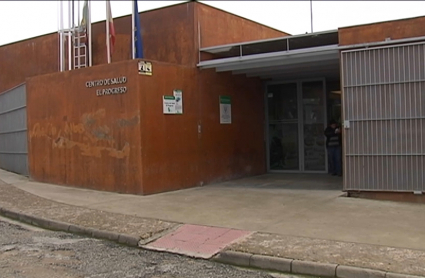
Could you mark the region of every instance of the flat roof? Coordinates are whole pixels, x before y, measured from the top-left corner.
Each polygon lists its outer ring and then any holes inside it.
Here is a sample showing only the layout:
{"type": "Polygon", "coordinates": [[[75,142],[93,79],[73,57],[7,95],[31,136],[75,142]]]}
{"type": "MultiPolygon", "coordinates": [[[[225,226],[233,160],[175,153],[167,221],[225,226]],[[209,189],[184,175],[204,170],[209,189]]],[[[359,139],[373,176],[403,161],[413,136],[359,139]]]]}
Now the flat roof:
{"type": "Polygon", "coordinates": [[[215,46],[200,49],[201,53],[209,53],[210,59],[199,62],[198,67],[202,69],[213,68],[218,72],[229,71],[235,74],[244,74],[250,77],[259,77],[263,79],[292,79],[318,77],[339,78],[339,63],[338,30],[291,36],[287,36],[278,38],[215,46]]]}

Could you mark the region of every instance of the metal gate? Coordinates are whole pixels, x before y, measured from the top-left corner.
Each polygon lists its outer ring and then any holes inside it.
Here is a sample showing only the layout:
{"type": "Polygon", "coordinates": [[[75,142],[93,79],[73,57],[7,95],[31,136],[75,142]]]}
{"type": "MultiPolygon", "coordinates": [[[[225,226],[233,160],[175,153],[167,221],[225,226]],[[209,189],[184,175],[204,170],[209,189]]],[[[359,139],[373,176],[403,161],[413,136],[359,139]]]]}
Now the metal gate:
{"type": "Polygon", "coordinates": [[[27,139],[26,87],[24,83],[0,94],[0,168],[13,172],[25,175],[28,175],[28,162],[27,139]]]}
{"type": "Polygon", "coordinates": [[[344,130],[344,153],[345,157],[344,172],[344,190],[379,191],[425,191],[425,165],[424,161],[425,149],[425,42],[346,51],[342,52],[343,111],[346,128],[344,130]]]}

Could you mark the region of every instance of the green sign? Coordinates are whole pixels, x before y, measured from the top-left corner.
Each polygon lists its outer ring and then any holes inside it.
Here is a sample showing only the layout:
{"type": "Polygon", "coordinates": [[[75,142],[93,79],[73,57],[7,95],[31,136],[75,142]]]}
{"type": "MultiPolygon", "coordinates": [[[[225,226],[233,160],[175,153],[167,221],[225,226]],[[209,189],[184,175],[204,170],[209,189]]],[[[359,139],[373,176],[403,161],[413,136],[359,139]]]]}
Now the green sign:
{"type": "Polygon", "coordinates": [[[229,96],[219,96],[219,100],[220,104],[219,109],[220,107],[220,124],[231,124],[231,97],[229,96]]]}

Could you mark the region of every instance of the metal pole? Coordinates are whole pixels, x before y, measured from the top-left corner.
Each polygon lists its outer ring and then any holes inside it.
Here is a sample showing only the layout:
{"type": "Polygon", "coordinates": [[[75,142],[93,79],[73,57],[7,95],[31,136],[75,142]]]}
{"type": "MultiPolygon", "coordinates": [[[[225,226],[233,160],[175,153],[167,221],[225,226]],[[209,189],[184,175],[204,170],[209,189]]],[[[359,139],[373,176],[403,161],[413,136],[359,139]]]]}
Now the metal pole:
{"type": "Polygon", "coordinates": [[[72,19],[72,28],[76,27],[75,26],[75,0],[72,0],[72,7],[71,11],[72,19]]]}
{"type": "Polygon", "coordinates": [[[72,68],[72,46],[71,42],[72,38],[71,19],[71,1],[68,1],[68,70],[71,70],[72,68]]]}
{"type": "MultiPolygon", "coordinates": [[[[80,46],[81,42],[80,37],[81,33],[80,24],[81,26],[80,15],[80,0],[78,0],[77,3],[77,24],[78,28],[76,28],[78,33],[78,40],[77,42],[78,46],[77,51],[78,49],[78,55],[77,53],[78,59],[78,66],[80,69],[81,65],[81,57],[80,59],[81,51],[80,46]]],[[[85,53],[86,55],[88,54],[86,53],[85,53]]],[[[75,58],[74,61],[75,63],[75,58]]]]}
{"type": "MultiPolygon", "coordinates": [[[[136,14],[135,7],[135,1],[137,1],[138,0],[133,0],[132,3],[132,36],[131,34],[132,42],[132,59],[135,59],[135,18],[136,14]]],[[[138,15],[138,10],[137,12],[137,17],[138,15]]]]}
{"type": "Polygon", "coordinates": [[[106,3],[106,22],[105,20],[106,28],[106,36],[107,54],[107,59],[108,65],[111,61],[110,48],[110,34],[109,25],[110,5],[109,0],[107,0],[106,3]]]}
{"type": "Polygon", "coordinates": [[[88,49],[89,61],[89,65],[91,68],[92,64],[92,37],[91,20],[91,1],[89,0],[88,3],[87,23],[87,27],[88,35],[87,33],[88,39],[88,49]]]}
{"type": "Polygon", "coordinates": [[[312,4],[312,0],[310,0],[310,6],[311,20],[311,33],[313,33],[313,17],[312,4]]]}
{"type": "Polygon", "coordinates": [[[60,70],[61,72],[64,71],[64,49],[63,30],[63,3],[64,2],[60,1],[59,10],[59,48],[60,70]]]}

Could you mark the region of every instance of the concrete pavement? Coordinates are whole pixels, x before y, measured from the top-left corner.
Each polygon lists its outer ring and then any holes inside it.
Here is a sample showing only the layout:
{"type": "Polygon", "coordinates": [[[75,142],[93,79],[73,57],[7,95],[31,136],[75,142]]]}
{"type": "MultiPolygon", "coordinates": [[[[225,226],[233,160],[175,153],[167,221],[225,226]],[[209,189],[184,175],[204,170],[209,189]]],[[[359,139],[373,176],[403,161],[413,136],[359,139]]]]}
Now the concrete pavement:
{"type": "Polygon", "coordinates": [[[86,226],[85,234],[94,235],[104,231],[104,237],[114,239],[136,239],[141,240],[141,245],[151,242],[175,230],[183,224],[204,225],[247,231],[252,234],[242,240],[227,245],[216,258],[227,263],[229,258],[236,258],[234,262],[245,256],[242,265],[260,267],[259,263],[279,271],[288,262],[291,271],[306,274],[323,275],[322,271],[334,272],[336,277],[358,277],[359,273],[347,267],[363,270],[379,271],[369,277],[392,277],[396,274],[425,275],[425,205],[346,198],[342,196],[340,178],[323,175],[266,175],[202,187],[148,196],[138,196],[95,191],[33,182],[14,174],[0,170],[0,179],[5,182],[1,186],[0,206],[3,212],[17,212],[15,216],[26,215],[71,224],[65,228],[76,231],[86,226]]]}

